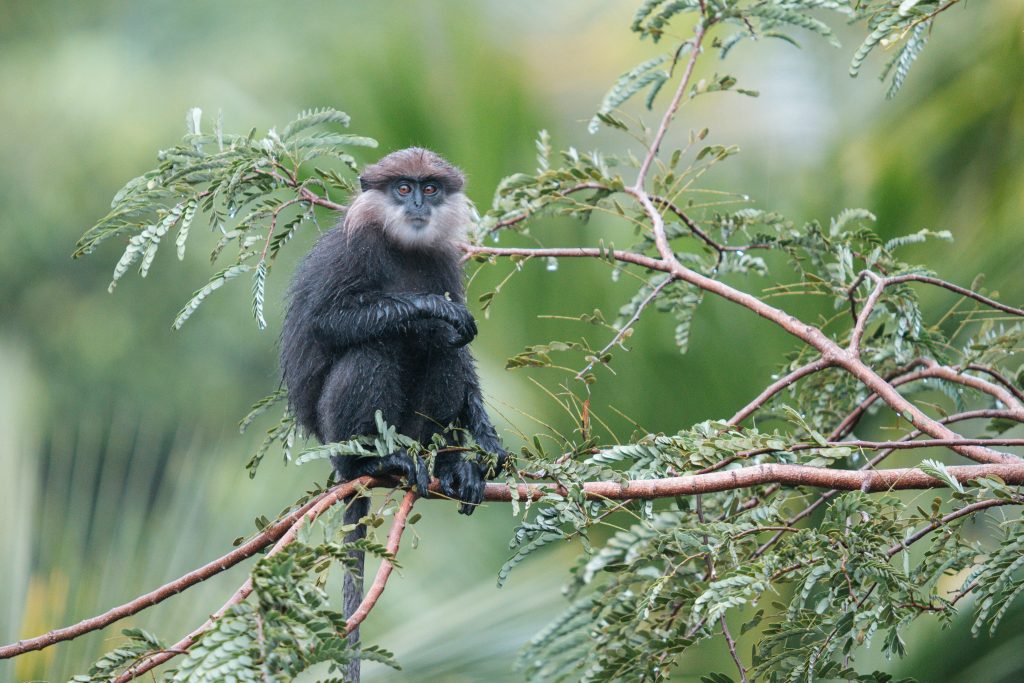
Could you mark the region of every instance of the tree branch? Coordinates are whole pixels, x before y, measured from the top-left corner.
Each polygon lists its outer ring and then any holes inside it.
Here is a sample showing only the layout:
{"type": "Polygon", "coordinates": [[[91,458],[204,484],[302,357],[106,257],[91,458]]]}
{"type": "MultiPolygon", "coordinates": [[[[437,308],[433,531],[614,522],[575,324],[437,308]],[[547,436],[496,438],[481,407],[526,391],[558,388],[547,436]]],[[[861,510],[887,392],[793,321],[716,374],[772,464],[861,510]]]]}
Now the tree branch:
{"type": "Polygon", "coordinates": [[[1016,316],[1024,317],[1024,309],[1008,306],[974,291],[934,277],[915,274],[907,274],[884,278],[885,286],[906,282],[921,282],[940,287],[977,301],[997,310],[1016,316]]]}
{"type": "Polygon", "coordinates": [[[963,369],[986,374],[993,378],[1011,392],[1017,400],[1024,404],[1024,393],[1014,385],[1011,380],[995,369],[975,364],[967,364],[963,369]]]}
{"type": "Polygon", "coordinates": [[[869,278],[875,281],[875,286],[868,298],[860,315],[855,315],[855,322],[848,347],[851,353],[856,354],[859,358],[861,340],[870,314],[885,288],[885,280],[871,271],[862,271],[855,282],[850,288],[850,297],[853,302],[854,291],[864,277],[869,278]]]}
{"type": "Polygon", "coordinates": [[[684,223],[693,235],[719,254],[719,261],[723,252],[740,252],[755,249],[762,249],[769,247],[765,244],[756,243],[744,245],[727,245],[717,242],[706,232],[686,213],[677,205],[667,198],[656,195],[648,195],[653,203],[668,209],[684,223]]]}
{"type": "Polygon", "coordinates": [[[987,508],[1005,505],[1019,505],[1023,502],[1018,499],[988,499],[969,504],[934,521],[913,534],[901,542],[894,545],[887,550],[887,556],[890,558],[935,530],[959,518],[987,508]]]}
{"type": "Polygon", "coordinates": [[[592,360],[581,370],[576,375],[576,379],[582,379],[584,375],[592,369],[601,357],[617,344],[620,343],[626,334],[639,319],[644,310],[654,301],[664,288],[674,280],[670,277],[664,280],[655,287],[650,293],[638,306],[634,314],[616,333],[612,340],[604,347],[593,356],[594,360],[592,360]]]}
{"type": "MultiPolygon", "coordinates": [[[[925,359],[918,359],[902,369],[908,371],[914,367],[927,366],[923,369],[914,372],[906,372],[886,380],[894,387],[928,378],[940,378],[967,386],[986,393],[1007,405],[1009,411],[1003,411],[1002,417],[1024,421],[1024,410],[1015,409],[1017,403],[1014,397],[992,384],[981,379],[962,374],[955,369],[938,365],[925,359]]],[[[863,415],[880,397],[876,394],[871,394],[856,407],[830,435],[830,439],[840,439],[850,433],[863,415]]]]}
{"type": "MultiPolygon", "coordinates": [[[[587,482],[583,486],[585,498],[592,500],[650,499],[726,491],[768,484],[877,492],[895,490],[940,488],[946,485],[915,468],[868,471],[837,470],[799,465],[762,464],[725,471],[648,480],[587,482]]],[[[284,518],[238,549],[156,590],[98,616],[49,633],[0,648],[0,660],[50,646],[102,628],[160,602],[207,578],[227,569],[277,540],[268,557],[294,540],[299,528],[362,487],[371,488],[395,485],[394,481],[364,477],[335,487],[284,518]]],[[[241,602],[252,592],[251,581],[247,580],[208,621],[167,650],[146,659],[123,674],[116,683],[125,683],[187,650],[195,640],[232,606],[241,602]]],[[[994,475],[1011,484],[1024,484],[1024,463],[948,467],[949,473],[961,482],[994,475]]],[[[384,562],[361,609],[361,621],[379,598],[392,568],[390,562],[384,562]]],[[[388,549],[395,554],[413,499],[410,494],[403,500],[388,539],[388,549]]],[[[554,484],[519,484],[516,491],[517,500],[539,500],[553,489],[564,494],[565,488],[554,484]]],[[[830,445],[855,445],[866,448],[901,448],[952,445],[932,440],[915,442],[838,442],[830,445]]],[[[511,502],[513,493],[506,484],[487,484],[484,500],[496,502],[511,502]]],[[[1024,439],[1000,439],[992,442],[1024,447],[1024,439]]],[[[431,486],[432,497],[438,497],[439,487],[436,481],[431,486]]],[[[804,444],[808,448],[818,448],[818,444],[804,444]]],[[[981,440],[962,440],[974,444],[981,440]]]]}
{"type": "MultiPolygon", "coordinates": [[[[1007,413],[1003,411],[985,409],[966,412],[948,416],[940,421],[946,424],[973,419],[1006,417],[1007,413]]],[[[786,525],[792,525],[808,516],[820,506],[836,495],[839,491],[832,489],[821,494],[815,501],[787,520],[786,525]]],[[[858,469],[862,471],[872,470],[886,458],[897,449],[889,448],[882,450],[858,469]]],[[[781,538],[783,531],[775,534],[755,551],[752,558],[759,557],[781,538]]],[[[920,436],[920,431],[914,430],[900,439],[900,441],[910,441],[920,436]]]]}
{"type": "Polygon", "coordinates": [[[691,41],[691,52],[682,77],[672,100],[664,114],[658,129],[646,155],[641,164],[634,187],[637,190],[642,191],[646,176],[654,159],[657,155],[672,119],[680,106],[687,87],[692,76],[697,59],[701,51],[701,45],[707,28],[702,17],[695,29],[695,35],[691,41]]]}
{"type": "MultiPolygon", "coordinates": [[[[116,679],[114,683],[126,683],[180,654],[186,652],[196,641],[209,628],[233,606],[245,600],[252,591],[252,581],[250,577],[236,591],[226,603],[219,609],[203,624],[166,650],[148,657],[125,671],[116,679]]],[[[391,482],[369,477],[363,477],[338,485],[315,502],[283,533],[267,556],[273,555],[295,540],[303,524],[312,522],[321,514],[345,498],[358,491],[360,487],[381,486],[391,482]]]]}
{"type": "MultiPolygon", "coordinates": [[[[941,488],[946,486],[942,481],[933,478],[916,468],[906,468],[872,471],[837,470],[809,466],[780,464],[761,464],[727,471],[645,480],[588,482],[582,485],[584,496],[590,500],[603,500],[650,499],[726,491],[774,483],[789,486],[800,486],[864,492],[941,488]]],[[[1012,484],[1024,484],[1024,463],[948,466],[948,471],[960,482],[995,475],[1012,484]]],[[[515,488],[519,500],[539,500],[552,490],[564,492],[563,488],[555,484],[520,484],[515,488]]],[[[487,484],[484,500],[506,502],[512,501],[512,493],[507,484],[487,484]]]]}
{"type": "Polygon", "coordinates": [[[772,384],[748,404],[739,410],[728,422],[733,425],[737,425],[756,411],[774,396],[787,388],[798,380],[815,373],[826,368],[831,367],[832,363],[823,358],[819,358],[792,371],[772,384]]]}
{"type": "MultiPolygon", "coordinates": [[[[360,604],[346,623],[345,633],[349,634],[363,622],[382,594],[394,566],[391,560],[384,558],[370,587],[360,604]]],[[[387,549],[392,556],[396,556],[409,514],[417,497],[416,493],[410,489],[406,494],[395,514],[386,544],[387,549]]]]}
{"type": "Polygon", "coordinates": [[[82,621],[71,626],[54,630],[37,637],[0,647],[0,660],[16,656],[30,651],[43,649],[59,642],[70,640],[89,632],[101,629],[115,622],[135,614],[183,591],[190,587],[230,568],[257,553],[281,538],[303,515],[331,492],[325,492],[267,528],[261,533],[226,555],[184,575],[178,579],[162,586],[131,601],[113,608],[102,614],[82,621]]]}

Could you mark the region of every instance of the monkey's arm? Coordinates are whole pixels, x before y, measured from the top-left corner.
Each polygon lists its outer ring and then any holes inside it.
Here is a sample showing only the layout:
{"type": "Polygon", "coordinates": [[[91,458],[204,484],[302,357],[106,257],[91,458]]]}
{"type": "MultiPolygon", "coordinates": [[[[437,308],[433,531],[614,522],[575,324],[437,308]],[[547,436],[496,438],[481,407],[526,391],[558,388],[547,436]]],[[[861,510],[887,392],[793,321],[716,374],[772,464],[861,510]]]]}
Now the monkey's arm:
{"type": "Polygon", "coordinates": [[[461,420],[463,426],[483,449],[498,456],[497,468],[489,476],[495,476],[503,469],[509,454],[503,446],[485,410],[480,387],[478,381],[471,381],[467,389],[467,401],[461,420]]]}
{"type": "Polygon", "coordinates": [[[320,341],[331,347],[343,348],[361,344],[384,336],[409,333],[414,321],[431,318],[443,320],[453,327],[454,334],[449,341],[452,346],[460,347],[469,343],[477,333],[476,324],[465,305],[435,294],[383,293],[367,293],[348,297],[340,305],[324,306],[314,317],[314,331],[320,341]]]}
{"type": "Polygon", "coordinates": [[[478,445],[488,452],[497,455],[497,462],[464,458],[461,454],[449,453],[439,455],[435,464],[435,472],[443,495],[462,501],[458,511],[469,516],[483,500],[486,480],[501,473],[509,456],[503,447],[485,411],[479,387],[472,366],[472,359],[467,351],[463,349],[461,354],[471,377],[467,387],[466,403],[459,417],[460,426],[471,435],[478,445]]]}

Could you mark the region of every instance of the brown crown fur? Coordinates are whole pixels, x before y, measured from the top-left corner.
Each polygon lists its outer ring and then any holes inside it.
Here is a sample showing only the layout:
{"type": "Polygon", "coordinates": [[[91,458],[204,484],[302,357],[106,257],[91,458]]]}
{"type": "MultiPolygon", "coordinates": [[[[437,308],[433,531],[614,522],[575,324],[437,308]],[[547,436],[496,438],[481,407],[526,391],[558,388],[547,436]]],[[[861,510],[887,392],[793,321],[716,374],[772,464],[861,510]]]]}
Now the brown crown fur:
{"type": "Polygon", "coordinates": [[[416,147],[411,147],[393,152],[382,158],[375,164],[365,166],[360,178],[361,187],[364,191],[372,189],[383,190],[389,182],[398,178],[421,180],[431,179],[441,183],[447,193],[461,192],[465,179],[461,171],[439,155],[427,149],[416,147]]]}

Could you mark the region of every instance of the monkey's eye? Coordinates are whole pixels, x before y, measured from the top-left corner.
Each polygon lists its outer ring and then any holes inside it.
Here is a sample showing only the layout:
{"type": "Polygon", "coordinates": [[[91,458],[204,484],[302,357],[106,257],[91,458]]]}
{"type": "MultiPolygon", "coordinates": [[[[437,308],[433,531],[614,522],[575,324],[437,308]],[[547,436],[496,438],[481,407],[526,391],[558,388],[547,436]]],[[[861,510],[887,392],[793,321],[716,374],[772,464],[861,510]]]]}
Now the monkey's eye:
{"type": "Polygon", "coordinates": [[[411,184],[403,182],[398,185],[397,188],[398,193],[403,196],[409,195],[412,191],[412,187],[411,184]]]}
{"type": "Polygon", "coordinates": [[[430,183],[423,186],[423,194],[429,196],[433,195],[437,193],[439,189],[437,185],[430,183]]]}

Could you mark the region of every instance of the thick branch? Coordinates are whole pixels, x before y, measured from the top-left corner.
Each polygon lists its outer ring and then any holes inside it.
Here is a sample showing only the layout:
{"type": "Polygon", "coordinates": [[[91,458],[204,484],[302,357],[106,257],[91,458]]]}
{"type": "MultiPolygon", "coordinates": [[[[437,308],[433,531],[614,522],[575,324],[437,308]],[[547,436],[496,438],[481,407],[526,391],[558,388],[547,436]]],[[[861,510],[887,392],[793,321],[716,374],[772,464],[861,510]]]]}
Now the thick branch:
{"type": "MultiPolygon", "coordinates": [[[[798,465],[763,464],[728,471],[649,480],[588,482],[583,487],[586,498],[594,500],[649,499],[716,492],[770,484],[875,492],[892,490],[940,488],[946,484],[914,468],[873,471],[836,470],[798,465]]],[[[53,631],[42,636],[0,648],[0,658],[9,658],[96,630],[136,613],[236,564],[277,540],[270,556],[294,540],[300,528],[361,487],[393,486],[393,481],[364,477],[336,487],[280,521],[246,544],[217,560],[133,601],[75,625],[53,631]]],[[[244,600],[252,591],[251,581],[246,581],[208,621],[166,651],[148,658],[119,678],[118,683],[130,680],[187,650],[203,632],[232,606],[244,600]]],[[[1024,484],[1024,463],[949,467],[950,474],[962,482],[995,474],[1010,484],[1024,484]]],[[[388,540],[388,549],[395,553],[412,502],[407,495],[398,512],[388,540]]],[[[834,445],[853,445],[869,448],[904,448],[951,444],[935,441],[915,442],[842,442],[834,445]]],[[[520,484],[516,492],[518,500],[540,500],[550,489],[563,490],[556,485],[520,484]]],[[[391,571],[390,563],[384,562],[374,582],[365,611],[371,610],[391,571]]],[[[510,503],[513,494],[506,484],[487,484],[484,500],[510,503]]],[[[998,443],[1021,446],[1023,439],[1001,439],[998,443]]],[[[434,481],[430,492],[438,494],[438,484],[434,481]]],[[[963,440],[974,444],[981,440],[963,440]]],[[[808,449],[820,446],[807,444],[808,449]]]]}
{"type": "MultiPolygon", "coordinates": [[[[783,485],[877,492],[900,490],[942,488],[946,484],[915,468],[907,468],[872,471],[835,470],[809,466],[776,464],[763,464],[726,471],[648,480],[589,482],[582,485],[586,499],[599,500],[652,499],[685,495],[693,495],[739,489],[774,483],[783,485]]],[[[1012,484],[1024,484],[1024,463],[959,466],[946,468],[960,482],[995,475],[1012,484]]],[[[519,500],[539,500],[549,491],[560,488],[553,484],[519,484],[516,491],[519,500]]],[[[484,500],[506,502],[512,501],[512,492],[506,484],[487,484],[484,500]]]]}

